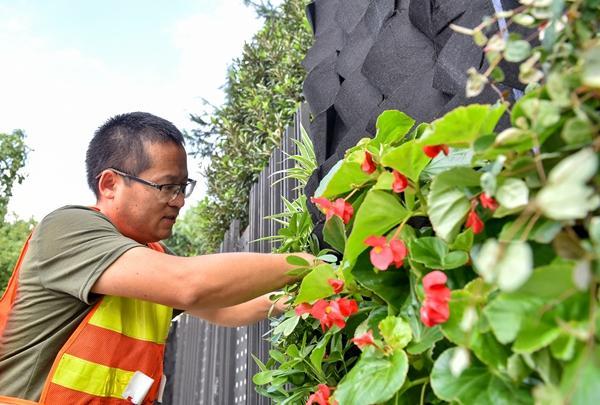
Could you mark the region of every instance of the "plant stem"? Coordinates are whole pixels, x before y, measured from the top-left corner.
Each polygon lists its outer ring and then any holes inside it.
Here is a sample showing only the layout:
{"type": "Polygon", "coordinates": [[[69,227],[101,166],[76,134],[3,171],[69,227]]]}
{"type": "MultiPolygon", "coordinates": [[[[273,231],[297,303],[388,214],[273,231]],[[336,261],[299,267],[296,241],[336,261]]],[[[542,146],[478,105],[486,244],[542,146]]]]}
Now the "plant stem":
{"type": "Polygon", "coordinates": [[[420,401],[420,405],[424,405],[425,393],[426,387],[428,384],[428,382],[425,382],[421,390],[420,401]]]}
{"type": "Polygon", "coordinates": [[[402,229],[407,222],[412,216],[412,213],[410,213],[401,223],[394,234],[391,239],[392,240],[396,239],[400,233],[402,229]]]}

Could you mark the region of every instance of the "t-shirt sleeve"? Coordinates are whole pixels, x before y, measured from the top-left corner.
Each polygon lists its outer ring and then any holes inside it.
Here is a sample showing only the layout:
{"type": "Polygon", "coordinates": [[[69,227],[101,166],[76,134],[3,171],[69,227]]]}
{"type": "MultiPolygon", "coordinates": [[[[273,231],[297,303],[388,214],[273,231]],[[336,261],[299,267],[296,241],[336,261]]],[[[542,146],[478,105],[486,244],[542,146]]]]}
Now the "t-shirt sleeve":
{"type": "Polygon", "coordinates": [[[145,246],[120,234],[111,222],[103,214],[85,207],[71,206],[57,210],[45,217],[35,229],[30,242],[30,252],[31,268],[38,272],[41,284],[46,288],[55,292],[69,294],[88,304],[92,304],[93,296],[90,292],[91,288],[99,277],[114,261],[131,248],[145,246]]]}

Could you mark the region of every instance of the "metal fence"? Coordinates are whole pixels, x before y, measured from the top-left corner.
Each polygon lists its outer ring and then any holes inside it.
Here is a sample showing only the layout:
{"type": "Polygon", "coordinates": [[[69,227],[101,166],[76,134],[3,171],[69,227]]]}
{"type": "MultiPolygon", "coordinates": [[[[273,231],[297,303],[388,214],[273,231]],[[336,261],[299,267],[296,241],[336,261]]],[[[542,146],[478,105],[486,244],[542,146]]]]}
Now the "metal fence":
{"type": "MultiPolygon", "coordinates": [[[[188,315],[184,314],[173,321],[165,357],[165,371],[169,380],[162,400],[165,405],[234,405],[238,404],[261,405],[270,404],[269,400],[258,395],[255,391],[251,378],[258,370],[251,353],[263,361],[267,360],[270,347],[268,342],[269,324],[265,321],[246,327],[228,328],[216,326],[188,315]]],[[[238,221],[232,223],[221,246],[221,252],[247,251],[254,252],[271,252],[274,247],[270,241],[252,242],[263,237],[277,234],[280,225],[264,217],[282,212],[284,208],[281,196],[289,200],[297,199],[296,182],[290,178],[272,185],[284,175],[273,173],[291,166],[291,162],[285,157],[298,152],[292,139],[300,139],[301,126],[308,128],[308,109],[302,106],[296,114],[293,125],[287,128],[280,147],[273,151],[268,164],[250,191],[249,212],[249,225],[242,233],[238,221]]]]}

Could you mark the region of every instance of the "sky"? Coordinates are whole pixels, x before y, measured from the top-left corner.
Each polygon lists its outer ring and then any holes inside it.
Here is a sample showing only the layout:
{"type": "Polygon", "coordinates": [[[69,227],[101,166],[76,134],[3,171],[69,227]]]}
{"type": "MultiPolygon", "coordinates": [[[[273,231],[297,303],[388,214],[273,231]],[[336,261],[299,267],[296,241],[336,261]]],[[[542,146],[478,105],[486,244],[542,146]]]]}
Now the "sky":
{"type": "MultiPolygon", "coordinates": [[[[9,133],[16,129],[22,129],[31,150],[23,173],[27,176],[23,184],[15,186],[8,210],[19,218],[40,220],[53,209],[69,204],[93,204],[95,200],[85,181],[85,151],[94,131],[111,116],[130,111],[146,111],[170,120],[181,130],[192,130],[196,125],[189,120],[190,113],[198,114],[208,108],[203,100],[219,106],[224,98],[222,89],[228,67],[236,57],[241,57],[244,42],[249,41],[263,24],[252,9],[244,6],[242,0],[113,0],[93,1],[61,0],[0,0],[0,133],[9,133]]],[[[186,205],[191,207],[204,193],[199,162],[190,157],[188,164],[189,176],[201,181],[186,205]]]]}

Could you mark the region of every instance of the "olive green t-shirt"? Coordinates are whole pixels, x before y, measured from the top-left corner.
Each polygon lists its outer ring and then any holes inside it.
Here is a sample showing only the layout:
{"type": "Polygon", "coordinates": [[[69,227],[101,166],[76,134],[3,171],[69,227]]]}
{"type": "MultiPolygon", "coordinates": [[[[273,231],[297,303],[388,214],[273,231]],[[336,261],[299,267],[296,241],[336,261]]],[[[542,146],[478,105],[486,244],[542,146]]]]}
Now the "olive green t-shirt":
{"type": "Polygon", "coordinates": [[[97,279],[118,257],[131,248],[145,246],[122,235],[104,215],[88,207],[78,206],[67,206],[54,211],[44,218],[34,230],[19,276],[17,297],[3,335],[0,339],[0,394],[31,400],[38,400],[56,354],[92,307],[99,297],[90,291],[97,279]]]}

